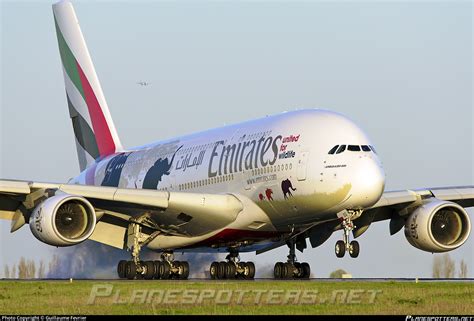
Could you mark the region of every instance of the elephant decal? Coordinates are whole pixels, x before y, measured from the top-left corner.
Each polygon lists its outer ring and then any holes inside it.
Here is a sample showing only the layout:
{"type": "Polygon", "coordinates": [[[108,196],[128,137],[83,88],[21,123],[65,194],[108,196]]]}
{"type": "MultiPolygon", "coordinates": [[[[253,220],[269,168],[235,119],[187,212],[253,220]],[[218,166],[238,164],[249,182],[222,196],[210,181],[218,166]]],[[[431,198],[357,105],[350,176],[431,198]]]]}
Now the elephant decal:
{"type": "Polygon", "coordinates": [[[269,201],[272,201],[273,200],[272,193],[273,195],[273,190],[269,188],[268,187],[265,191],[266,196],[269,201]]]}
{"type": "Polygon", "coordinates": [[[283,180],[281,184],[282,191],[285,199],[288,199],[289,196],[293,196],[291,192],[292,191],[296,191],[296,188],[293,188],[291,181],[288,179],[284,180],[283,180]]]}
{"type": "Polygon", "coordinates": [[[131,153],[122,153],[113,157],[107,164],[103,181],[102,180],[101,186],[118,187],[122,171],[123,168],[128,158],[131,153]]]}
{"type": "Polygon", "coordinates": [[[172,157],[170,161],[168,161],[168,158],[159,158],[154,164],[147,172],[144,179],[142,189],[157,189],[159,183],[164,175],[169,175],[173,162],[175,158],[176,154],[183,146],[180,146],[175,152],[172,157]]]}

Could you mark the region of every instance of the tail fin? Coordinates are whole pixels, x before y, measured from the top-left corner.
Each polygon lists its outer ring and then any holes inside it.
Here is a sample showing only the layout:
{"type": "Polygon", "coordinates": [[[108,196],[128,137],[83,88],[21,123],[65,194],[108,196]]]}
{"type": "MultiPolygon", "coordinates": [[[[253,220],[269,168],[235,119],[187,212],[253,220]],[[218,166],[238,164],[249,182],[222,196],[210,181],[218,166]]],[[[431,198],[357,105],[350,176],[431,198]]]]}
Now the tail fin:
{"type": "Polygon", "coordinates": [[[122,147],[91,59],[72,4],[68,1],[61,1],[53,5],[53,11],[60,54],[62,62],[68,106],[73,126],[81,171],[93,163],[98,158],[120,151],[122,147]]]}

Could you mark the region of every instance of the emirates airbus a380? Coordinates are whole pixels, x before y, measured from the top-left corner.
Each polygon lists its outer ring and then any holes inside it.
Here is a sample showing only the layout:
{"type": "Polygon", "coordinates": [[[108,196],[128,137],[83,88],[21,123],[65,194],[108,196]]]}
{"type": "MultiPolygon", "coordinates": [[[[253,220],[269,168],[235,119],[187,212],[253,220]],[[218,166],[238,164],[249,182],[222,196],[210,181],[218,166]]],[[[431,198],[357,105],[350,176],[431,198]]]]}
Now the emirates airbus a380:
{"type": "Polygon", "coordinates": [[[340,231],[341,239],[335,245],[335,254],[342,258],[346,253],[355,258],[359,253],[359,243],[354,240],[368,229],[372,222],[390,219],[390,231],[392,235],[403,229],[410,244],[424,251],[441,252],[453,250],[465,243],[471,231],[470,219],[464,208],[474,206],[474,186],[384,192],[385,178],[381,163],[369,138],[358,125],[338,113],[316,109],[294,111],[132,148],[126,148],[121,145],[73,8],[69,1],[62,1],[52,6],[64,76],[67,102],[75,136],[81,173],[65,184],[0,180],[0,217],[12,221],[12,233],[27,223],[36,239],[53,246],[74,246],[86,240],[91,240],[131,252],[131,260],[118,262],[118,274],[120,278],[166,279],[170,278],[187,279],[190,267],[186,261],[174,261],[173,252],[228,252],[225,262],[210,262],[210,278],[254,278],[255,264],[239,260],[239,252],[264,252],[285,245],[289,247],[287,261],[275,263],[274,278],[308,278],[311,274],[309,264],[297,262],[295,251],[307,249],[307,240],[313,248],[323,244],[335,231],[340,231]],[[140,261],[140,251],[144,247],[162,253],[160,261],[140,261]]]}

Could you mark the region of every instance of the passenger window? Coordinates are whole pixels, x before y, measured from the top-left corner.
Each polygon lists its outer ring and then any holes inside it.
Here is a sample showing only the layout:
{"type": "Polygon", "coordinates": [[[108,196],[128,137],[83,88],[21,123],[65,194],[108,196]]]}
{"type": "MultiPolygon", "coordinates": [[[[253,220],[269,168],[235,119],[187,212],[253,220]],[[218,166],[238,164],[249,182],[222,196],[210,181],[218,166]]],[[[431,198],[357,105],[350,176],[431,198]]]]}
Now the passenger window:
{"type": "Polygon", "coordinates": [[[362,150],[360,148],[360,146],[356,145],[348,145],[348,150],[351,151],[358,151],[362,150]]]}
{"type": "Polygon", "coordinates": [[[339,146],[340,145],[337,145],[333,147],[328,153],[329,154],[334,154],[339,146]]]}
{"type": "Polygon", "coordinates": [[[346,148],[346,145],[341,145],[336,152],[336,154],[338,154],[344,152],[346,148]]]}
{"type": "Polygon", "coordinates": [[[361,145],[362,150],[366,152],[370,152],[372,150],[368,147],[370,146],[365,145],[361,145]]]}

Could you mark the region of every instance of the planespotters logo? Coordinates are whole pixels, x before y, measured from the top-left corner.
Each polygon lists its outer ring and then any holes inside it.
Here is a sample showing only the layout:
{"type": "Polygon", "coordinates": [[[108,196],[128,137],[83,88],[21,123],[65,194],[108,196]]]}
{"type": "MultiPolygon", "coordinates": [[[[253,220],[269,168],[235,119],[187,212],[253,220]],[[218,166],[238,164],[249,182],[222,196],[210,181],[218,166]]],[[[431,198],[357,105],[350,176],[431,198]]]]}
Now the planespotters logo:
{"type": "Polygon", "coordinates": [[[407,315],[405,319],[407,321],[474,321],[474,317],[470,316],[415,316],[407,315]]]}
{"type": "Polygon", "coordinates": [[[151,305],[156,308],[159,305],[201,305],[205,304],[226,305],[230,304],[247,305],[304,305],[327,304],[374,304],[378,295],[382,294],[382,290],[348,289],[342,289],[336,290],[323,294],[316,290],[309,290],[289,289],[285,290],[269,289],[238,290],[210,289],[135,289],[129,293],[122,293],[120,288],[114,290],[114,286],[110,284],[97,284],[92,287],[87,303],[89,306],[98,302],[98,301],[105,300],[112,304],[142,304],[151,305]]]}

